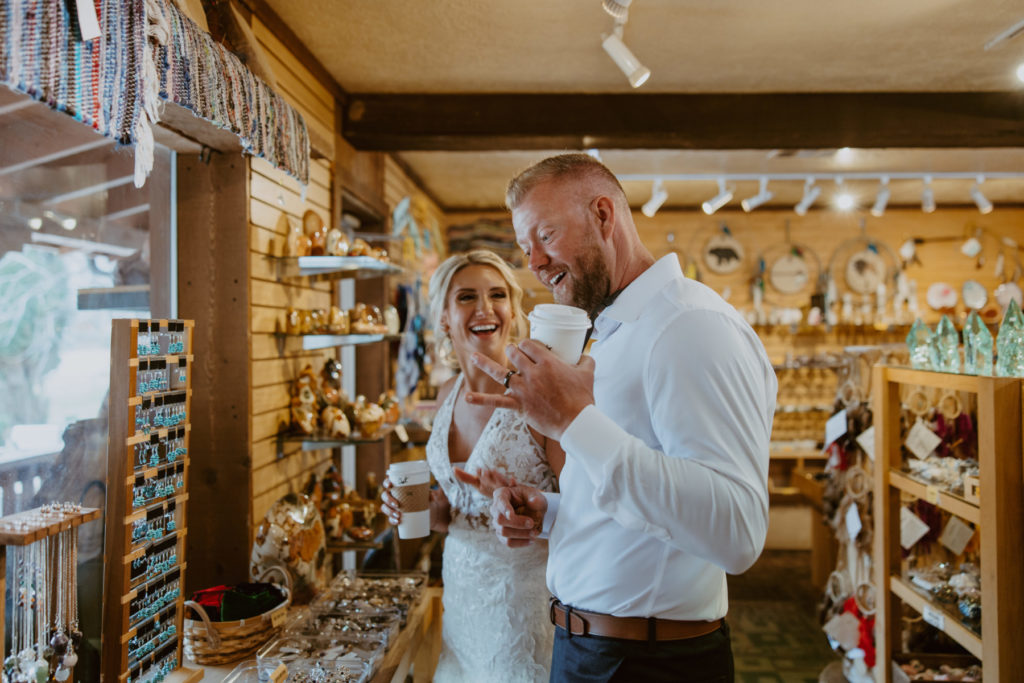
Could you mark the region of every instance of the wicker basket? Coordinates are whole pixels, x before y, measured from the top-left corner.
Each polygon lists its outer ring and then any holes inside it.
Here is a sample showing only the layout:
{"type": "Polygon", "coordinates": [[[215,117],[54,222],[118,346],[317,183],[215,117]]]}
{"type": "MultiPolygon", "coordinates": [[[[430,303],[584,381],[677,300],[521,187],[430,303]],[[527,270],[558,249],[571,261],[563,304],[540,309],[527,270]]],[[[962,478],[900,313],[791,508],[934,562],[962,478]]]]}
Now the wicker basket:
{"type": "Polygon", "coordinates": [[[185,607],[198,615],[199,619],[183,618],[183,645],[185,657],[199,665],[215,665],[229,663],[250,655],[277,633],[285,622],[287,611],[291,603],[290,578],[285,570],[272,566],[258,581],[264,581],[269,573],[280,573],[284,578],[284,584],[281,588],[287,598],[282,603],[270,611],[242,620],[222,622],[212,622],[202,605],[190,600],[184,602],[185,607]]]}

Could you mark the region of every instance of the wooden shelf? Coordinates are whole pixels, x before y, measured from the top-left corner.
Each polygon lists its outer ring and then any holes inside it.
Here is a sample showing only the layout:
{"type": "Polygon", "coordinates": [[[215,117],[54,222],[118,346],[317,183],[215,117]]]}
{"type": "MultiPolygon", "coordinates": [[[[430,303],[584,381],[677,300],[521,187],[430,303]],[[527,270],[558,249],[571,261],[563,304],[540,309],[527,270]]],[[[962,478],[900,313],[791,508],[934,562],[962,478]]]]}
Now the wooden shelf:
{"type": "Polygon", "coordinates": [[[893,469],[890,473],[890,485],[908,494],[931,503],[942,509],[976,525],[981,523],[981,515],[979,507],[952,493],[938,487],[917,481],[907,474],[893,469]]]}
{"type": "Polygon", "coordinates": [[[902,639],[903,626],[901,602],[920,612],[928,623],[943,631],[983,662],[986,682],[1016,683],[1024,666],[1024,648],[1019,647],[1020,624],[1024,623],[1024,545],[1020,541],[1020,531],[1024,526],[1024,468],[1022,426],[1024,383],[1019,378],[984,377],[878,366],[873,371],[873,406],[875,430],[874,566],[877,601],[875,614],[877,661],[875,676],[880,683],[892,681],[891,663],[902,639]],[[981,495],[979,505],[916,479],[892,467],[902,463],[902,415],[901,394],[907,386],[976,393],[977,454],[981,495]],[[958,615],[935,603],[903,578],[907,569],[901,544],[900,515],[907,495],[928,502],[976,526],[977,558],[981,573],[981,635],[964,626],[958,615]]]}
{"type": "Polygon", "coordinates": [[[959,622],[960,616],[932,601],[906,581],[897,576],[890,576],[890,590],[905,603],[924,616],[928,622],[948,635],[972,654],[979,659],[983,659],[982,641],[981,636],[959,622]]]}
{"type": "Polygon", "coordinates": [[[35,508],[30,510],[0,518],[0,545],[25,546],[37,541],[99,518],[103,511],[98,508],[83,508],[80,512],[66,513],[58,516],[53,514],[42,517],[42,508],[35,508]],[[17,528],[23,524],[25,528],[17,528]]]}
{"type": "Polygon", "coordinates": [[[338,277],[367,278],[404,272],[401,267],[389,262],[384,262],[369,256],[305,256],[303,257],[270,257],[277,263],[278,278],[320,276],[333,275],[338,277]]]}
{"type": "Polygon", "coordinates": [[[77,310],[125,310],[148,311],[150,306],[150,285],[128,285],[103,288],[79,289],[77,293],[77,310]]]}
{"type": "Polygon", "coordinates": [[[275,334],[282,352],[287,352],[305,350],[313,350],[338,347],[371,344],[386,341],[394,341],[400,339],[402,335],[378,334],[354,334],[342,335],[320,334],[292,335],[281,333],[275,334]]]}
{"type": "Polygon", "coordinates": [[[300,444],[300,449],[306,451],[340,448],[344,447],[377,443],[381,442],[394,431],[394,425],[386,425],[379,430],[373,438],[358,438],[342,439],[312,435],[286,433],[278,435],[278,458],[283,457],[283,444],[300,444]]]}

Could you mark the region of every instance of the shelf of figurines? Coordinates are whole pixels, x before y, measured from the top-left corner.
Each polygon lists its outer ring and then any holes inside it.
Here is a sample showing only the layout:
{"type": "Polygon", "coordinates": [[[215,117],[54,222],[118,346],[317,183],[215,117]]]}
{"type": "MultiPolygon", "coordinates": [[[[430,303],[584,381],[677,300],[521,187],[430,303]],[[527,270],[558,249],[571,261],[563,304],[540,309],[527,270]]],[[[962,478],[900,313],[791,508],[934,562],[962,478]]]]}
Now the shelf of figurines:
{"type": "Polygon", "coordinates": [[[285,457],[284,448],[285,444],[300,444],[300,450],[305,451],[340,448],[348,446],[355,446],[382,442],[389,435],[395,430],[395,425],[383,425],[371,435],[363,436],[357,431],[351,433],[349,437],[332,436],[323,432],[312,433],[290,432],[285,432],[278,435],[278,459],[285,457]]]}
{"type": "Polygon", "coordinates": [[[281,352],[324,349],[345,346],[372,344],[384,341],[394,341],[400,339],[400,335],[383,333],[371,334],[298,334],[275,333],[281,352]]]}
{"type": "Polygon", "coordinates": [[[341,256],[319,255],[317,256],[282,257],[268,257],[276,261],[278,278],[331,276],[341,278],[351,278],[362,279],[403,273],[404,269],[396,264],[367,255],[361,256],[341,256]]]}
{"type": "MultiPolygon", "coordinates": [[[[955,604],[964,602],[964,611],[970,614],[975,608],[975,604],[954,599],[949,604],[942,604],[933,599],[932,593],[916,584],[913,579],[892,575],[890,579],[890,589],[893,594],[923,617],[924,621],[946,634],[978,659],[982,659],[982,641],[980,631],[980,623],[964,616],[955,604]]],[[[980,598],[977,598],[977,610],[980,614],[980,598]]]]}

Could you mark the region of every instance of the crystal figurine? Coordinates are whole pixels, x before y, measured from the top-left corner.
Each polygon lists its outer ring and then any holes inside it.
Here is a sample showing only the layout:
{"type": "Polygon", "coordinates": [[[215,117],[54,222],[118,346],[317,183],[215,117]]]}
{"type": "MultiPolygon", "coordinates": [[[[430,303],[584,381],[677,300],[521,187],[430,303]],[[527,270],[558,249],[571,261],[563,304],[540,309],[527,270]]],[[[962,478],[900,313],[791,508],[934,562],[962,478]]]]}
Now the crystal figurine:
{"type": "Polygon", "coordinates": [[[930,352],[932,369],[943,372],[960,373],[960,363],[959,348],[960,336],[948,315],[943,315],[934,333],[930,338],[928,346],[930,352]]]}
{"type": "Polygon", "coordinates": [[[1000,376],[1024,377],[1024,317],[1016,300],[1011,299],[998,332],[996,344],[997,350],[996,374],[1000,376]]]}
{"type": "Polygon", "coordinates": [[[964,371],[969,374],[980,375],[993,375],[993,338],[988,328],[976,311],[972,310],[968,315],[964,325],[963,333],[964,353],[964,371]]]}
{"type": "Polygon", "coordinates": [[[932,363],[930,345],[930,341],[933,335],[931,329],[918,318],[913,324],[906,338],[912,368],[927,370],[932,369],[932,363]]]}

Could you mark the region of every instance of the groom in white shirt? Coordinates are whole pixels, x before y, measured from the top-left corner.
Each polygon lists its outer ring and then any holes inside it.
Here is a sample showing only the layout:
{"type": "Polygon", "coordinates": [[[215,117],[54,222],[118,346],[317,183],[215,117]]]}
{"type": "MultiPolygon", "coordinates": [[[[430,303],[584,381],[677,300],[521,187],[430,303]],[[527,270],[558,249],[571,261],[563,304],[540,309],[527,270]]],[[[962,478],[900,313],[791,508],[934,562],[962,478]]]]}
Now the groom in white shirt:
{"type": "Polygon", "coordinates": [[[561,494],[544,494],[530,487],[512,486],[496,491],[492,512],[499,534],[509,546],[524,546],[539,536],[549,535],[548,586],[552,593],[551,617],[556,625],[551,681],[733,681],[733,660],[725,618],[728,608],[726,573],[742,573],[754,563],[764,546],[768,517],[767,468],[777,382],[760,340],[738,313],[710,289],[683,276],[674,254],[656,261],[640,241],[622,186],[605,166],[585,154],[565,154],[542,161],[510,181],[507,198],[518,242],[526,254],[531,270],[560,303],[587,309],[594,321],[592,354],[570,367],[539,343],[528,339],[509,349],[516,375],[480,356],[473,361],[509,388],[504,395],[469,394],[468,401],[522,410],[537,430],[560,441],[568,456],[560,478],[561,494]]]}

